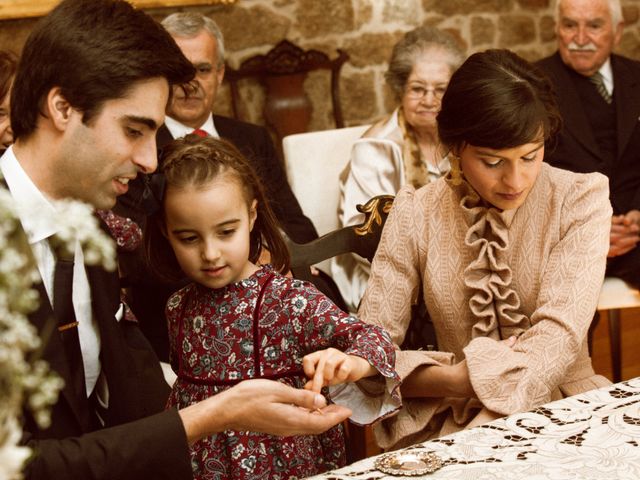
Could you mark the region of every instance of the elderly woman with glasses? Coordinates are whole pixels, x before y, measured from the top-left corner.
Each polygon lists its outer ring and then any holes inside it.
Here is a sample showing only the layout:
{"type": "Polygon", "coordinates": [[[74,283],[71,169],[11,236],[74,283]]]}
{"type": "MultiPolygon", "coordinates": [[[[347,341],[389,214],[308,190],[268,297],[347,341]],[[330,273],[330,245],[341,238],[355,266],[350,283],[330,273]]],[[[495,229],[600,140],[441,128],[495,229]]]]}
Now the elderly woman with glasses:
{"type": "MultiPolygon", "coordinates": [[[[431,27],[420,27],[406,33],[394,47],[385,77],[397,100],[399,105],[390,116],[379,121],[366,131],[353,147],[351,159],[341,178],[340,218],[343,226],[361,223],[364,217],[356,209],[356,205],[363,204],[376,195],[387,194],[395,195],[403,185],[411,185],[417,188],[446,174],[449,170],[449,162],[446,155],[446,149],[440,143],[437,130],[436,117],[440,109],[440,103],[452,74],[465,58],[453,36],[431,27]]],[[[370,267],[367,261],[355,256],[344,256],[335,260],[332,266],[332,274],[349,306],[355,310],[364,292],[369,275],[370,267]]]]}

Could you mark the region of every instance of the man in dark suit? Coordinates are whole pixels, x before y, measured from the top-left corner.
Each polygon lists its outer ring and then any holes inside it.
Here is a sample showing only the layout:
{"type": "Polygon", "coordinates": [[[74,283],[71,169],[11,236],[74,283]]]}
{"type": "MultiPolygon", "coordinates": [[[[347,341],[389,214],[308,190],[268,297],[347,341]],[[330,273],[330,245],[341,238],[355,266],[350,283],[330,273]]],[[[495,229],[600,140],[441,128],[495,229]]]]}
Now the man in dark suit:
{"type": "MultiPolygon", "coordinates": [[[[167,111],[167,116],[157,135],[157,142],[159,150],[175,138],[179,138],[191,133],[220,137],[230,141],[247,157],[265,187],[265,192],[276,217],[287,236],[297,243],[306,243],[318,237],[312,222],[305,216],[287,181],[285,173],[268,132],[265,128],[212,113],[218,90],[224,76],[224,40],[220,29],[213,20],[201,14],[192,12],[179,12],[168,16],[161,22],[195,68],[194,92],[187,93],[179,88],[175,90],[167,111]]],[[[128,256],[126,266],[130,293],[129,302],[144,331],[162,360],[168,360],[168,341],[164,309],[169,296],[182,285],[167,284],[147,270],[139,259],[128,256]]],[[[139,179],[131,187],[131,193],[120,198],[118,212],[133,218],[140,223],[144,223],[144,217],[151,213],[150,208],[139,208],[146,203],[141,199],[144,194],[143,182],[139,179]]],[[[316,271],[310,280],[343,310],[348,309],[333,280],[324,272],[316,271]]]]}
{"type": "Polygon", "coordinates": [[[556,86],[558,101],[564,124],[556,146],[547,152],[546,160],[553,165],[577,172],[599,172],[607,175],[610,181],[610,196],[613,212],[607,275],[620,277],[636,287],[640,287],[640,249],[637,245],[640,238],[640,62],[611,53],[622,37],[623,19],[619,0],[559,0],[557,5],[556,28],[558,51],[538,63],[549,75],[556,86]]]}
{"type": "Polygon", "coordinates": [[[189,81],[195,72],[168,34],[147,15],[121,0],[64,0],[37,25],[27,41],[14,84],[11,103],[11,119],[16,143],[0,158],[0,166],[11,195],[21,207],[30,206],[29,213],[20,212],[20,221],[42,278],[39,308],[29,319],[41,334],[51,317],[61,326],[48,337],[41,357],[65,380],[65,387],[52,409],[52,426],[42,430],[25,411],[23,440],[35,453],[26,470],[27,479],[191,479],[188,444],[224,429],[253,430],[281,435],[318,433],[343,420],[351,412],[338,406],[324,407],[322,416],[297,407],[323,406],[324,398],[268,380],[250,380],[183,410],[164,410],[168,392],[157,358],[135,322],[124,320],[117,275],[95,267],[82,268],[83,248],[76,244],[73,280],[68,282],[68,315],[60,314],[60,292],[56,264],[61,264],[47,240],[58,231],[49,214],[55,207],[48,199],[77,198],[102,209],[110,209],[138,173],[150,173],[157,167],[155,135],[163,120],[171,85],[189,81]]]}

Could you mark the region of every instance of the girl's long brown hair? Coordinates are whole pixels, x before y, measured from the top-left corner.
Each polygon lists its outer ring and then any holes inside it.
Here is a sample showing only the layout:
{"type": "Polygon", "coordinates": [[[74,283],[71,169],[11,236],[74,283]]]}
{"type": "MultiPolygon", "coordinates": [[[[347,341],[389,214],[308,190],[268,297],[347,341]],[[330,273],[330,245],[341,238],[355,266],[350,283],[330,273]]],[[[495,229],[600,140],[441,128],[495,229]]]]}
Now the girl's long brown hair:
{"type": "MultiPolygon", "coordinates": [[[[163,148],[160,173],[164,175],[167,188],[203,187],[222,175],[227,175],[235,179],[241,187],[248,208],[254,199],[257,200],[257,215],[250,237],[250,248],[249,261],[257,263],[263,248],[269,251],[272,266],[279,272],[284,273],[288,271],[290,262],[289,252],[280,231],[278,222],[270,207],[259,179],[252,167],[236,147],[228,141],[211,137],[202,138],[195,135],[189,135],[175,140],[163,148]]],[[[172,248],[163,232],[165,223],[164,207],[151,217],[145,226],[145,249],[150,268],[167,280],[176,281],[184,278],[184,274],[180,268],[172,248]]]]}

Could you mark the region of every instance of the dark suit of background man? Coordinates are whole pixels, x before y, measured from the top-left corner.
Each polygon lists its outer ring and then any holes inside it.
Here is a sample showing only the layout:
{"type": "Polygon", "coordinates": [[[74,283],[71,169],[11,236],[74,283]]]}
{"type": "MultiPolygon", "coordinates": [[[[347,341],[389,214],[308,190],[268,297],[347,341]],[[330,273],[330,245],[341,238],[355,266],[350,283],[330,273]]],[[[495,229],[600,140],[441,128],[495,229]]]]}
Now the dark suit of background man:
{"type": "Polygon", "coordinates": [[[564,126],[556,148],[546,153],[546,160],[556,166],[578,172],[599,172],[608,176],[610,183],[610,198],[613,208],[612,225],[607,275],[619,277],[640,288],[640,249],[637,245],[639,240],[640,218],[640,62],[611,53],[620,41],[623,29],[623,19],[619,0],[560,0],[557,6],[556,27],[558,52],[538,63],[548,73],[555,85],[564,126]],[[609,104],[590,77],[599,72],[604,79],[604,88],[611,97],[609,104]]]}
{"type": "MultiPolygon", "coordinates": [[[[113,208],[117,196],[127,191],[129,181],[139,173],[151,173],[157,166],[155,138],[158,126],[163,123],[171,84],[188,82],[194,75],[193,67],[163,28],[150,17],[123,0],[64,0],[36,26],[26,43],[14,83],[11,102],[11,120],[15,142],[0,159],[0,166],[10,192],[19,205],[35,205],[31,213],[19,217],[41,276],[39,310],[29,317],[39,332],[55,314],[52,307],[55,255],[47,240],[58,228],[46,219],[53,206],[49,199],[76,198],[102,209],[113,208]]],[[[312,408],[314,403],[324,404],[323,397],[270,380],[249,380],[189,408],[164,410],[168,392],[156,356],[135,322],[123,319],[118,275],[95,267],[85,268],[77,261],[70,288],[78,335],[65,336],[77,330],[52,331],[41,356],[65,381],[65,386],[53,408],[51,427],[42,430],[25,411],[23,440],[35,452],[26,469],[27,480],[75,479],[136,480],[144,478],[180,480],[192,478],[188,444],[225,429],[260,431],[280,435],[319,433],[344,419],[351,411],[335,406],[323,407],[325,415],[315,415],[294,405],[312,408]],[[80,361],[72,361],[71,353],[77,353],[80,361]]],[[[74,258],[82,259],[82,248],[77,244],[74,258]]],[[[72,314],[57,323],[71,323],[72,314]]]]}
{"type": "MultiPolygon", "coordinates": [[[[162,24],[172,36],[184,54],[192,63],[196,70],[195,84],[197,91],[187,97],[182,89],[175,89],[173,98],[168,108],[165,123],[158,131],[157,144],[160,149],[170,141],[196,131],[201,135],[210,135],[226,139],[234,143],[249,160],[264,185],[271,206],[282,228],[291,239],[299,243],[306,243],[318,237],[317,233],[312,223],[303,213],[290,187],[268,131],[263,127],[212,114],[217,93],[224,76],[224,41],[220,29],[212,19],[197,13],[185,12],[172,14],[163,20],[162,24]]],[[[139,258],[131,258],[125,267],[129,281],[130,293],[129,304],[140,322],[143,331],[162,360],[168,360],[168,343],[166,322],[164,311],[168,296],[183,285],[171,285],[164,283],[139,264],[139,258]]],[[[139,206],[143,203],[139,199],[143,192],[142,181],[136,181],[130,193],[120,199],[119,213],[132,217],[142,223],[139,206]]],[[[321,272],[313,278],[313,283],[343,309],[347,308],[335,284],[328,275],[321,272]]],[[[142,217],[152,212],[142,212],[142,217]]]]}

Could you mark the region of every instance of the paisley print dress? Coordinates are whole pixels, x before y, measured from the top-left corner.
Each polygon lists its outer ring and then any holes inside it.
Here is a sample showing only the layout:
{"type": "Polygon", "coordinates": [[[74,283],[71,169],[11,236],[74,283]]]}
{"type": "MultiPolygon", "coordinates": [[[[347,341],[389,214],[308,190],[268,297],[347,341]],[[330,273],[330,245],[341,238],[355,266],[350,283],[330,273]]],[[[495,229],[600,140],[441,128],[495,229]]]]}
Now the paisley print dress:
{"type": "MultiPolygon", "coordinates": [[[[248,278],[220,289],[210,289],[194,283],[183,288],[169,299],[167,309],[172,365],[178,375],[167,405],[182,408],[212,396],[246,379],[257,378],[275,379],[301,389],[307,381],[302,368],[302,359],[306,354],[331,347],[366,358],[380,373],[379,381],[397,390],[398,378],[393,367],[395,360],[394,350],[388,334],[379,327],[365,324],[341,311],[311,284],[278,274],[269,266],[264,266],[248,278]]],[[[280,437],[245,431],[226,431],[201,440],[192,446],[191,457],[195,479],[276,479],[302,478],[345,465],[345,450],[342,426],[338,425],[321,435],[313,436],[280,437]]]]}

